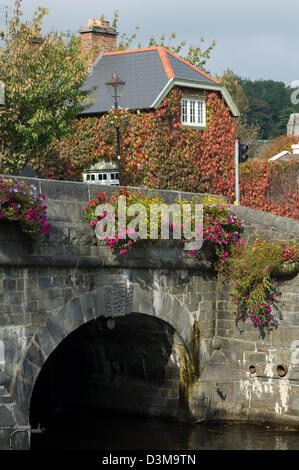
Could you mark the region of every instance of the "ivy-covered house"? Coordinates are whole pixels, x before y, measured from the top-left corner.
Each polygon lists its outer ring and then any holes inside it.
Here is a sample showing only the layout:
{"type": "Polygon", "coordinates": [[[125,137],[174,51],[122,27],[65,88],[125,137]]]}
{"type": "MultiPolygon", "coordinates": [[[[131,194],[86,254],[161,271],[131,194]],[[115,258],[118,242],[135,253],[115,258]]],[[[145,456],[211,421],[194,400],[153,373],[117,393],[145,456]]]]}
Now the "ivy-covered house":
{"type": "MultiPolygon", "coordinates": [[[[87,51],[97,45],[99,50],[89,63],[90,71],[85,85],[86,89],[97,87],[91,95],[94,99],[92,106],[80,115],[82,132],[79,137],[70,140],[68,144],[70,148],[67,167],[74,165],[76,150],[74,146],[79,146],[82,135],[87,136],[90,131],[90,120],[98,120],[97,131],[93,138],[92,154],[99,159],[116,154],[115,147],[115,127],[112,120],[109,128],[109,117],[114,106],[114,101],[109,93],[105,84],[115,74],[126,83],[118,102],[119,109],[131,116],[129,125],[121,127],[121,161],[124,184],[135,186],[139,185],[167,189],[179,189],[197,192],[211,191],[220,194],[227,194],[234,191],[233,162],[235,131],[235,118],[239,116],[238,108],[224,85],[217,80],[161,46],[139,49],[117,51],[116,43],[117,31],[106,21],[89,20],[87,24],[80,29],[82,48],[87,51]]],[[[64,144],[61,152],[66,154],[68,146],[64,144]]],[[[74,168],[69,168],[70,175],[74,168]]]]}

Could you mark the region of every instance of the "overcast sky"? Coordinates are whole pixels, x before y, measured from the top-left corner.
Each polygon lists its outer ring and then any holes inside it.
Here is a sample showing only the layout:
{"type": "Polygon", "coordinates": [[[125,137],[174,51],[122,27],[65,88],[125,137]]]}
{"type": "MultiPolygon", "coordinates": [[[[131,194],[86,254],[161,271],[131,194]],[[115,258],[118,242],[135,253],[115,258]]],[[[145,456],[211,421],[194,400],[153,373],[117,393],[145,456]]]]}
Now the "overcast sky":
{"type": "MultiPolygon", "coordinates": [[[[135,27],[139,25],[138,39],[145,47],[150,36],[154,34],[157,40],[163,33],[170,34],[176,32],[176,42],[186,41],[188,45],[200,45],[200,37],[207,39],[202,45],[203,49],[216,39],[216,46],[207,65],[212,75],[220,74],[228,67],[240,76],[252,79],[270,79],[284,82],[287,86],[299,78],[298,42],[299,32],[299,0],[293,0],[213,0],[209,1],[195,0],[85,0],[23,0],[22,7],[25,19],[29,19],[39,5],[51,10],[44,23],[45,32],[54,29],[61,31],[76,31],[91,18],[99,19],[103,15],[112,23],[114,11],[119,10],[119,34],[125,32],[129,35],[135,31],[135,27]]],[[[5,4],[12,10],[13,0],[0,0],[0,27],[5,28],[5,4]]]]}

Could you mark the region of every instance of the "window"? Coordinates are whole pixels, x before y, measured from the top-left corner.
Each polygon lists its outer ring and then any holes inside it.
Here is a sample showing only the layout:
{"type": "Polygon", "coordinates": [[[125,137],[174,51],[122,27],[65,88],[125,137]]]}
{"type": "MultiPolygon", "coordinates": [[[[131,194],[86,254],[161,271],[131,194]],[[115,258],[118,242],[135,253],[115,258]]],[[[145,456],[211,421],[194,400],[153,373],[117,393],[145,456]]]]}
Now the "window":
{"type": "Polygon", "coordinates": [[[181,121],[183,125],[191,126],[204,127],[206,124],[206,118],[205,101],[200,99],[192,98],[182,98],[181,115],[181,121]]]}

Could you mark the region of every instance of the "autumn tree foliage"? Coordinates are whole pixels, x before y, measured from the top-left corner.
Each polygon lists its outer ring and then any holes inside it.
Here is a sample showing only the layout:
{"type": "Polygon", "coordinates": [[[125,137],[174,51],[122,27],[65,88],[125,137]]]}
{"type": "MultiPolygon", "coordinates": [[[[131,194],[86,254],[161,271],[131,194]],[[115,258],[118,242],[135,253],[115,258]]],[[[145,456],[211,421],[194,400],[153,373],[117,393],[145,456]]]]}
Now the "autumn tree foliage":
{"type": "Polygon", "coordinates": [[[252,160],[240,165],[240,204],[255,209],[272,213],[279,216],[290,217],[299,220],[299,196],[298,185],[299,161],[275,161],[271,162],[264,160],[252,160]]]}
{"type": "Polygon", "coordinates": [[[86,65],[86,59],[80,52],[80,41],[75,34],[71,35],[60,33],[54,31],[42,36],[42,24],[44,16],[48,13],[47,9],[39,7],[31,20],[22,22],[21,0],[14,0],[15,9],[9,24],[8,32],[3,37],[4,44],[0,51],[0,78],[5,84],[5,105],[0,108],[0,165],[1,173],[17,174],[27,162],[39,159],[45,149],[54,137],[59,138],[66,134],[74,118],[86,107],[88,92],[82,91],[81,87],[85,83],[88,71],[86,65]]]}
{"type": "Polygon", "coordinates": [[[267,142],[267,144],[263,146],[258,157],[263,160],[267,160],[283,151],[288,151],[292,153],[292,144],[298,144],[299,138],[295,136],[285,134],[267,142]]]}

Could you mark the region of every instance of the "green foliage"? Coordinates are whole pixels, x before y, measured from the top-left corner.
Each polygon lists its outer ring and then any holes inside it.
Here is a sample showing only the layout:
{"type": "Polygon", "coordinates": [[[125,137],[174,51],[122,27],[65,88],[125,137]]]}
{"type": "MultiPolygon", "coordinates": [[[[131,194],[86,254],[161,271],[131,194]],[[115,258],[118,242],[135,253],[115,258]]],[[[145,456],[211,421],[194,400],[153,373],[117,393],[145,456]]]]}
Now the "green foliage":
{"type": "Polygon", "coordinates": [[[273,123],[271,106],[265,101],[259,98],[254,98],[250,96],[249,99],[249,110],[247,114],[248,123],[252,125],[258,125],[260,128],[260,139],[267,139],[273,127],[274,121],[273,123]]]}
{"type": "Polygon", "coordinates": [[[249,104],[249,100],[245,93],[243,88],[240,83],[238,76],[230,69],[229,68],[219,77],[217,77],[227,88],[234,100],[241,114],[241,115],[236,121],[236,134],[241,142],[247,143],[249,147],[249,157],[255,157],[257,153],[257,149],[258,145],[257,142],[259,138],[260,128],[256,122],[249,123],[248,120],[249,104]]]}
{"type": "Polygon", "coordinates": [[[0,77],[4,81],[6,89],[6,96],[5,105],[0,110],[0,128],[2,169],[3,173],[17,174],[30,159],[38,159],[42,152],[54,138],[59,138],[67,133],[73,119],[86,107],[88,92],[80,90],[87,77],[86,57],[80,55],[80,41],[75,34],[64,34],[53,31],[42,38],[42,20],[49,10],[39,7],[32,20],[28,21],[21,21],[21,0],[15,0],[15,9],[9,25],[9,29],[4,38],[4,46],[0,52],[0,77]]]}
{"type": "Polygon", "coordinates": [[[269,135],[269,139],[272,139],[278,136],[281,136],[286,134],[287,129],[287,125],[291,114],[294,113],[294,108],[290,106],[283,108],[279,114],[278,119],[280,119],[276,122],[275,122],[269,135]]]}
{"type": "Polygon", "coordinates": [[[270,80],[257,80],[253,81],[247,78],[243,78],[239,77],[239,82],[249,100],[248,124],[258,124],[261,129],[260,139],[264,139],[273,138],[286,132],[287,116],[288,113],[299,112],[299,105],[292,105],[291,100],[291,94],[293,90],[282,82],[270,80]]]}

